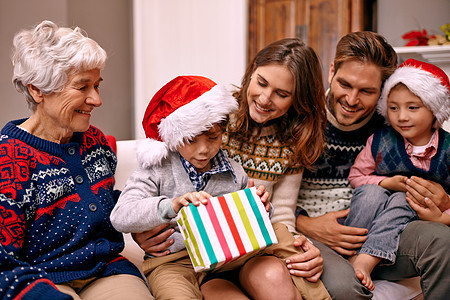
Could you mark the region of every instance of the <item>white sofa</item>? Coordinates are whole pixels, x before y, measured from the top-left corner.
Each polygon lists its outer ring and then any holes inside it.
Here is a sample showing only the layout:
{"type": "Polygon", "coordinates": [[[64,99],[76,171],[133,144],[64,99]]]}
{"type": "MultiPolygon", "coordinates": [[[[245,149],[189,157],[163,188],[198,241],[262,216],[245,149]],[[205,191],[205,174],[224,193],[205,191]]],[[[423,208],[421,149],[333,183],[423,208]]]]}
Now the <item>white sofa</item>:
{"type": "MultiPolygon", "coordinates": [[[[378,300],[407,300],[412,299],[416,300],[423,299],[420,286],[419,277],[415,277],[397,282],[391,282],[384,280],[375,280],[375,289],[373,293],[373,299],[378,300]]],[[[125,141],[116,141],[118,163],[115,177],[116,183],[115,188],[121,190],[122,190],[128,177],[137,167],[137,163],[135,155],[135,140],[129,140],[125,141]]],[[[142,249],[135,243],[129,234],[124,234],[126,245],[123,254],[125,256],[138,266],[142,270],[142,264],[144,253],[142,249]]]]}

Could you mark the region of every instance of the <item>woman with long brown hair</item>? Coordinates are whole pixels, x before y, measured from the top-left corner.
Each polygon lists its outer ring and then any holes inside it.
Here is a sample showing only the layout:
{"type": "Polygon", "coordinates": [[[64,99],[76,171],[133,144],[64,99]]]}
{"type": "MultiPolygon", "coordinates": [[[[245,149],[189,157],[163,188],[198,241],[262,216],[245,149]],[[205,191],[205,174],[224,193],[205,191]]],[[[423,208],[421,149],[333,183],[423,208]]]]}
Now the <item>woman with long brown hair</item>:
{"type": "MultiPolygon", "coordinates": [[[[274,208],[274,214],[271,219],[272,223],[284,223],[291,232],[295,232],[295,209],[303,168],[310,168],[322,152],[323,146],[323,133],[326,120],[325,109],[325,95],[322,80],[321,66],[316,53],[301,40],[294,38],[287,38],[275,42],[262,49],[248,66],[239,89],[233,94],[239,103],[239,110],[230,117],[229,125],[223,139],[222,147],[227,153],[229,157],[241,163],[248,176],[254,180],[257,186],[264,185],[271,195],[270,200],[274,208]]],[[[239,271],[208,274],[202,284],[201,289],[205,299],[229,298],[238,299],[240,292],[237,288],[244,290],[252,298],[258,299],[271,298],[267,291],[279,292],[279,288],[288,277],[282,276],[284,267],[278,269],[279,263],[273,256],[261,256],[250,259],[239,271]],[[272,272],[280,272],[275,276],[278,280],[269,279],[272,272]]],[[[294,270],[295,266],[288,264],[292,275],[304,277],[311,281],[318,281],[322,268],[322,260],[318,250],[315,259],[316,267],[303,273],[294,270]]],[[[315,246],[302,239],[302,249],[311,249],[315,246]]]]}
{"type": "MultiPolygon", "coordinates": [[[[222,148],[227,152],[228,156],[241,164],[249,177],[254,180],[256,186],[264,185],[271,195],[271,201],[274,208],[272,223],[284,223],[291,232],[295,233],[295,211],[302,173],[305,168],[309,169],[322,152],[323,146],[323,133],[326,120],[325,107],[325,99],[320,62],[314,50],[299,39],[287,38],[275,42],[262,49],[248,66],[239,89],[233,94],[239,103],[239,110],[230,116],[230,120],[223,137],[222,148]]],[[[241,269],[229,272],[211,273],[201,283],[201,290],[205,298],[216,299],[237,299],[249,297],[257,299],[289,298],[279,293],[283,286],[290,281],[290,275],[303,277],[310,282],[320,284],[323,260],[318,249],[309,242],[304,236],[300,236],[293,244],[299,248],[299,254],[286,259],[287,268],[274,256],[269,255],[252,258],[241,269]]],[[[164,225],[134,236],[137,243],[150,255],[157,257],[169,254],[168,247],[172,242],[168,237],[169,232],[161,232],[164,225]]],[[[194,289],[198,288],[198,283],[188,278],[182,278],[179,284],[194,289]]],[[[330,296],[326,292],[314,299],[324,299],[330,296]]]]}

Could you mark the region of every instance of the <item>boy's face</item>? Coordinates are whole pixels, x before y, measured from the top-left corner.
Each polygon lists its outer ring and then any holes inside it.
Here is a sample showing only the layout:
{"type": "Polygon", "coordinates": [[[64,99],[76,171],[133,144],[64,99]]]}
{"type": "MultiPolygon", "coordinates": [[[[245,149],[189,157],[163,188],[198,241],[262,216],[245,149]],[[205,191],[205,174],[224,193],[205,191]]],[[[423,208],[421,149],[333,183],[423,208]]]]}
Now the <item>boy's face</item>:
{"type": "Polygon", "coordinates": [[[329,75],[330,89],[329,93],[330,107],[333,111],[337,122],[343,125],[351,125],[359,122],[375,110],[381,92],[382,78],[381,69],[374,64],[351,60],[343,63],[335,74],[334,64],[331,66],[329,75]]]}
{"type": "Polygon", "coordinates": [[[218,152],[221,146],[223,129],[218,124],[214,124],[212,128],[208,131],[202,134],[197,136],[191,141],[177,148],[182,157],[188,161],[196,168],[197,172],[205,172],[211,168],[210,161],[218,152]]]}
{"type": "Polygon", "coordinates": [[[432,126],[434,122],[434,115],[423,103],[420,98],[414,94],[405,86],[401,84],[395,87],[391,90],[387,100],[388,117],[392,127],[415,146],[422,146],[427,144],[430,140],[432,136],[432,126]]]}

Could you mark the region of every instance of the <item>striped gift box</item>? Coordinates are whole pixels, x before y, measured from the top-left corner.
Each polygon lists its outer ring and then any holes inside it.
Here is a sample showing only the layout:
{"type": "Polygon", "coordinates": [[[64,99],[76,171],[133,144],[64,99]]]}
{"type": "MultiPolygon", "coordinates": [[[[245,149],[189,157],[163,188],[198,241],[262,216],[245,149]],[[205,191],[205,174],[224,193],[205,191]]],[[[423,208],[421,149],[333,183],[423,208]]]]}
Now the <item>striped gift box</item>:
{"type": "Polygon", "coordinates": [[[252,187],[218,197],[209,198],[207,205],[194,206],[192,203],[188,206],[181,209],[178,215],[178,226],[183,234],[187,250],[194,268],[196,272],[214,269],[243,255],[277,243],[276,237],[273,228],[263,204],[256,192],[256,188],[252,187]]]}

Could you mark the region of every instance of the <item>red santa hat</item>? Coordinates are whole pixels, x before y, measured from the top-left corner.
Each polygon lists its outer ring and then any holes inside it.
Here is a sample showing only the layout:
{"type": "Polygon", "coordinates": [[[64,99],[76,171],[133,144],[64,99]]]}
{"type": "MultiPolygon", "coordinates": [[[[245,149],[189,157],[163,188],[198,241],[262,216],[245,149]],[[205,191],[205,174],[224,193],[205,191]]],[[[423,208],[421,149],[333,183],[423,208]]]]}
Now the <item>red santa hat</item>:
{"type": "Polygon", "coordinates": [[[224,86],[218,85],[210,79],[200,76],[178,76],[165,85],[156,93],[147,106],[142,123],[147,139],[140,141],[137,147],[137,154],[138,160],[144,167],[159,163],[165,158],[170,151],[174,151],[179,146],[208,130],[216,123],[221,122],[226,119],[229,114],[238,109],[238,104],[236,100],[224,86]]]}
{"type": "Polygon", "coordinates": [[[377,108],[379,113],[385,117],[387,123],[389,124],[387,113],[387,99],[392,88],[401,82],[414,94],[421,99],[425,106],[432,111],[438,123],[436,127],[440,127],[450,116],[450,86],[449,79],[445,72],[436,66],[431,64],[413,59],[409,59],[402,63],[398,68],[385,82],[377,108]]]}

